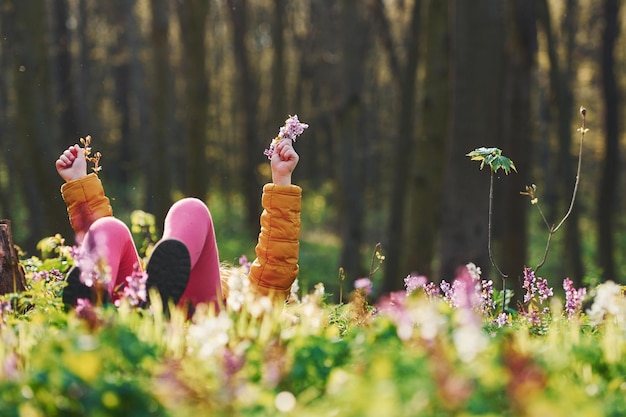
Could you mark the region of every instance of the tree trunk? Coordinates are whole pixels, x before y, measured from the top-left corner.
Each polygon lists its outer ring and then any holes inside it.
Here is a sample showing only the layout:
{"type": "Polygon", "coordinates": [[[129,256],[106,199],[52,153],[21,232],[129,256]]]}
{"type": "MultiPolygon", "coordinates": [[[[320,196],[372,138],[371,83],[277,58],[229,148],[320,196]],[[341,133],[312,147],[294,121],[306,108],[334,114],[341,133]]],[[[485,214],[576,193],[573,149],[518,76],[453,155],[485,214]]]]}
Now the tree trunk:
{"type": "Polygon", "coordinates": [[[449,99],[450,65],[449,1],[427,0],[425,24],[424,76],[422,83],[422,96],[419,116],[418,140],[414,155],[408,198],[409,202],[407,221],[408,236],[406,242],[407,252],[406,261],[402,271],[408,273],[417,273],[437,280],[437,269],[434,263],[440,225],[441,201],[443,193],[443,174],[446,139],[449,133],[448,113],[450,104],[449,99]]]}
{"type": "Polygon", "coordinates": [[[12,57],[12,74],[15,103],[15,123],[17,140],[5,151],[11,153],[21,161],[10,175],[19,177],[22,183],[18,185],[24,194],[28,213],[29,225],[25,241],[21,246],[28,251],[35,251],[37,241],[43,236],[54,234],[59,224],[66,224],[65,213],[59,210],[50,210],[40,203],[44,197],[58,198],[58,183],[49,172],[55,161],[49,159],[51,155],[56,155],[58,150],[54,145],[57,141],[55,134],[57,130],[50,117],[50,95],[51,87],[48,45],[46,43],[46,9],[44,0],[29,2],[17,1],[7,2],[6,29],[7,35],[12,41],[7,43],[10,51],[4,51],[12,57]]]}
{"type": "MultiPolygon", "coordinates": [[[[447,147],[442,208],[441,255],[441,279],[450,280],[454,278],[457,268],[471,262],[488,271],[490,267],[488,252],[488,218],[489,172],[479,171],[477,163],[464,156],[473,149],[483,146],[499,146],[499,122],[501,115],[501,93],[503,86],[503,74],[504,6],[501,1],[485,0],[467,1],[455,0],[451,9],[452,35],[451,133],[447,147]]],[[[498,203],[504,196],[495,195],[495,211],[501,207],[498,203]]]]}
{"type": "MultiPolygon", "coordinates": [[[[0,166],[7,172],[16,172],[12,166],[16,161],[12,158],[10,138],[15,137],[12,125],[9,124],[9,103],[8,94],[0,94],[0,147],[4,150],[0,155],[0,166]]],[[[9,58],[7,52],[10,49],[7,44],[9,43],[6,29],[7,25],[4,18],[5,14],[0,14],[0,75],[0,91],[9,91],[9,85],[12,83],[8,76],[11,74],[9,58]]],[[[8,176],[7,181],[0,183],[0,211],[5,216],[12,219],[15,206],[14,190],[18,188],[12,184],[16,180],[15,176],[8,176]]]]}
{"type": "Polygon", "coordinates": [[[14,293],[26,290],[25,272],[20,263],[14,246],[11,228],[11,221],[4,219],[0,221],[0,294],[14,293]]]}
{"type": "MultiPolygon", "coordinates": [[[[565,58],[562,66],[558,54],[558,45],[552,29],[549,5],[546,0],[540,0],[538,4],[538,11],[539,21],[544,28],[550,64],[549,75],[552,101],[550,107],[557,116],[558,153],[557,158],[557,171],[555,177],[560,179],[558,186],[559,204],[550,210],[554,215],[548,217],[550,222],[559,222],[569,204],[575,182],[575,169],[571,152],[572,137],[574,133],[572,129],[572,115],[574,111],[571,81],[576,70],[573,58],[576,29],[576,1],[568,0],[568,12],[564,18],[563,26],[566,33],[565,58]]],[[[579,210],[573,210],[562,228],[565,235],[564,244],[564,255],[561,262],[564,275],[570,277],[577,286],[581,286],[584,270],[582,263],[581,242],[579,227],[579,210]]]]}
{"type": "Polygon", "coordinates": [[[150,141],[146,141],[149,148],[147,153],[148,161],[148,178],[146,184],[147,209],[154,214],[158,225],[162,224],[171,203],[171,198],[169,194],[171,190],[170,159],[170,152],[169,139],[171,135],[171,112],[172,98],[170,65],[169,28],[169,15],[168,0],[151,0],[152,18],[151,32],[153,51],[152,61],[153,65],[152,92],[152,125],[150,141]]]}
{"type": "Polygon", "coordinates": [[[393,144],[392,148],[394,165],[391,190],[391,202],[386,240],[386,251],[385,272],[382,292],[388,292],[403,288],[405,274],[401,273],[400,266],[403,262],[406,228],[405,220],[410,170],[410,157],[415,145],[416,83],[419,52],[419,37],[421,10],[421,0],[415,0],[411,10],[411,18],[407,30],[405,41],[407,52],[404,62],[396,55],[392,38],[391,26],[386,17],[383,0],[374,0],[374,13],[378,19],[380,36],[387,52],[393,77],[398,80],[399,102],[399,108],[397,125],[398,129],[393,135],[393,144]]]}
{"type": "Polygon", "coordinates": [[[81,128],[76,109],[76,97],[73,80],[76,78],[73,70],[71,48],[71,35],[67,24],[69,17],[69,5],[67,0],[52,1],[54,17],[55,49],[56,53],[54,59],[56,70],[56,88],[57,92],[56,97],[58,117],[61,142],[61,146],[69,145],[73,140],[77,140],[81,132],[81,128]]]}
{"type": "MultiPolygon", "coordinates": [[[[109,53],[111,65],[110,69],[115,86],[113,90],[113,97],[115,105],[115,112],[118,116],[119,125],[109,127],[119,131],[119,139],[109,146],[106,153],[106,176],[109,181],[114,181],[119,184],[128,184],[129,180],[136,174],[132,162],[135,158],[135,139],[131,133],[132,120],[134,108],[132,101],[131,59],[133,45],[131,39],[136,22],[132,2],[124,1],[102,3],[109,23],[115,36],[115,40],[111,43],[109,53]]],[[[129,194],[125,192],[120,199],[119,203],[129,206],[131,202],[129,194]]]]}
{"type": "Polygon", "coordinates": [[[615,45],[619,36],[620,28],[619,14],[620,0],[604,0],[604,30],[602,36],[602,50],[601,61],[603,101],[604,103],[605,151],[602,175],[600,184],[597,210],[598,232],[598,250],[599,264],[605,280],[619,280],[615,266],[615,248],[614,237],[615,223],[614,216],[618,195],[618,181],[620,169],[619,136],[620,92],[615,73],[615,45]]]}
{"type": "Polygon", "coordinates": [[[187,143],[186,166],[187,172],[185,184],[186,194],[204,200],[207,196],[208,186],[206,167],[207,131],[207,124],[209,101],[209,82],[207,74],[206,59],[207,52],[205,40],[206,32],[206,21],[210,3],[205,0],[184,0],[177,5],[184,54],[182,63],[184,72],[186,100],[185,120],[187,129],[187,143]]]}
{"type": "Polygon", "coordinates": [[[362,147],[364,144],[362,127],[363,123],[363,100],[366,62],[369,49],[369,26],[367,17],[360,8],[359,0],[349,0],[343,2],[336,16],[333,16],[333,31],[338,47],[337,53],[340,57],[334,69],[335,81],[331,84],[339,104],[333,120],[333,148],[336,167],[340,213],[340,235],[342,243],[340,258],[340,262],[350,282],[362,276],[364,272],[361,262],[361,247],[363,242],[364,194],[366,186],[364,178],[363,153],[362,147]],[[353,36],[357,32],[361,36],[353,36]]]}
{"type": "Polygon", "coordinates": [[[509,176],[497,192],[502,198],[497,199],[502,202],[498,212],[500,231],[497,235],[501,268],[510,275],[506,286],[517,295],[521,294],[521,276],[524,268],[527,264],[528,228],[527,214],[530,203],[519,194],[531,183],[531,147],[532,141],[531,98],[537,46],[536,31],[536,14],[535,3],[522,0],[514,0],[509,3],[506,45],[506,70],[503,103],[503,116],[501,120],[502,134],[502,147],[515,163],[518,173],[509,176]]]}
{"type": "Polygon", "coordinates": [[[273,53],[271,73],[271,108],[269,112],[270,116],[270,121],[281,121],[285,119],[289,116],[287,106],[286,70],[285,65],[285,41],[284,30],[286,21],[285,12],[287,0],[274,0],[274,19],[271,31],[272,39],[273,53]]]}
{"type": "Polygon", "coordinates": [[[245,150],[242,154],[242,166],[243,190],[245,202],[245,221],[249,232],[251,236],[258,234],[259,217],[260,213],[261,183],[258,174],[258,167],[263,161],[263,146],[267,146],[272,138],[267,138],[266,143],[262,145],[258,138],[256,113],[258,100],[258,86],[254,79],[254,73],[251,67],[245,41],[248,29],[247,20],[247,0],[228,0],[227,4],[231,19],[232,29],[233,51],[235,58],[238,84],[237,88],[238,102],[241,109],[238,115],[241,119],[243,142],[241,146],[245,150]]]}

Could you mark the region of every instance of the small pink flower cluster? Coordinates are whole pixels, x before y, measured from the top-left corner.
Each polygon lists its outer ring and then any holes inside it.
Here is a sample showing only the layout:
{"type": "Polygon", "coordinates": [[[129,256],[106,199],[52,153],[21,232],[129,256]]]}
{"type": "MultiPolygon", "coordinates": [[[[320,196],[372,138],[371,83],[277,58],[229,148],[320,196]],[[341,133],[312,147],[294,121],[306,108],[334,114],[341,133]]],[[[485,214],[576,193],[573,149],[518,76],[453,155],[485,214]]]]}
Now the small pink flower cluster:
{"type": "Polygon", "coordinates": [[[291,116],[285,121],[285,125],[280,128],[278,135],[272,141],[269,148],[264,151],[264,155],[266,155],[270,160],[272,156],[277,144],[283,139],[287,139],[291,140],[295,142],[297,137],[303,133],[305,129],[309,127],[308,124],[302,123],[298,120],[298,116],[296,115],[291,116]]]}
{"type": "Polygon", "coordinates": [[[553,289],[548,284],[547,280],[540,277],[536,277],[535,272],[530,268],[526,267],[524,270],[524,280],[522,288],[526,290],[526,294],[524,296],[524,302],[529,303],[536,295],[541,304],[553,296],[553,289]]]}
{"type": "Polygon", "coordinates": [[[571,318],[581,311],[582,307],[586,294],[586,288],[575,289],[572,279],[566,278],[563,283],[563,287],[565,291],[566,301],[565,306],[565,310],[569,318],[571,318]]]}
{"type": "MultiPolygon", "coordinates": [[[[129,276],[127,276],[121,290],[121,298],[128,300],[131,307],[139,307],[147,302],[147,289],[146,285],[148,276],[147,272],[141,270],[139,264],[135,264],[133,273],[129,276]]],[[[115,301],[116,306],[121,305],[121,299],[115,301]]]]}

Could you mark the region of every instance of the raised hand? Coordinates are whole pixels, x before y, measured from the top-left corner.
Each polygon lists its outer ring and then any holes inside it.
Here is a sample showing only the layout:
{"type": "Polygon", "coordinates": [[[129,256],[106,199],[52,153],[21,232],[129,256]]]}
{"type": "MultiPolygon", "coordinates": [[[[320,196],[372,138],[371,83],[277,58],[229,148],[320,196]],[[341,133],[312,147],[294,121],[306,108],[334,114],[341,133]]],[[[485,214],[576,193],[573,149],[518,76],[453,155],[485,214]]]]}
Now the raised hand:
{"type": "Polygon", "coordinates": [[[60,155],[55,164],[57,171],[61,177],[67,182],[81,178],[87,175],[87,163],[84,149],[77,144],[69,147],[60,155]]]}
{"type": "Polygon", "coordinates": [[[279,141],[271,157],[272,183],[279,185],[291,185],[291,175],[297,165],[299,160],[299,156],[293,147],[293,142],[289,139],[284,139],[279,141]]]}

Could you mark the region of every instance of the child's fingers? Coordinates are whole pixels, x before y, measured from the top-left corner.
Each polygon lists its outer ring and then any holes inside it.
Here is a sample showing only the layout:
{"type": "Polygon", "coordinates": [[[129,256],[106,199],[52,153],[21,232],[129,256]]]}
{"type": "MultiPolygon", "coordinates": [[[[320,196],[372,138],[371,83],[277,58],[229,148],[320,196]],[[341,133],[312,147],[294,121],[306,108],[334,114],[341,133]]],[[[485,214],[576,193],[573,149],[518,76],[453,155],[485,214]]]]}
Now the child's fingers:
{"type": "Polygon", "coordinates": [[[67,167],[72,165],[73,159],[68,158],[66,155],[61,155],[57,161],[56,160],[56,165],[62,167],[62,168],[67,167]]]}
{"type": "Polygon", "coordinates": [[[63,152],[63,156],[65,156],[71,161],[75,160],[78,156],[80,151],[80,147],[77,145],[75,145],[70,147],[65,151],[63,152]]]}
{"type": "Polygon", "coordinates": [[[285,148],[280,154],[281,159],[285,161],[289,160],[293,160],[297,158],[297,154],[293,148],[285,148]]]}
{"type": "Polygon", "coordinates": [[[80,149],[79,145],[74,145],[69,147],[61,154],[55,163],[57,167],[62,168],[67,168],[71,166],[78,156],[80,149]]]}
{"type": "Polygon", "coordinates": [[[296,152],[293,148],[294,147],[288,146],[290,147],[286,147],[281,150],[280,155],[281,159],[285,161],[288,160],[296,160],[299,158],[297,153],[296,152]]]}
{"type": "Polygon", "coordinates": [[[293,158],[297,155],[295,151],[291,140],[286,139],[279,142],[276,149],[282,161],[283,160],[288,160],[293,158]]]}

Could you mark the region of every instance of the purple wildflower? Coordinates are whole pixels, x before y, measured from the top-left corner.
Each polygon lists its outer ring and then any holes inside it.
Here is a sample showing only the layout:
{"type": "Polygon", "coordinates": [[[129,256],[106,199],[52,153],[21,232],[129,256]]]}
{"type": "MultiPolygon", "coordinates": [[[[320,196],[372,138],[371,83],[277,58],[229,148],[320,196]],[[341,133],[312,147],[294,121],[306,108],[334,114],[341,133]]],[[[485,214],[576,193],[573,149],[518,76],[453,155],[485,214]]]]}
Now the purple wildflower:
{"type": "Polygon", "coordinates": [[[86,318],[90,318],[93,313],[93,306],[90,300],[85,298],[80,298],[76,300],[78,301],[77,302],[75,311],[78,317],[86,318]]]}
{"type": "MultiPolygon", "coordinates": [[[[135,263],[133,273],[129,276],[126,277],[125,284],[123,288],[122,297],[128,300],[131,306],[136,307],[147,301],[147,292],[146,285],[148,274],[140,269],[139,265],[135,263]]],[[[115,304],[120,305],[120,300],[116,300],[115,304]]]]}
{"type": "Polygon", "coordinates": [[[241,255],[239,259],[239,264],[245,269],[246,273],[250,273],[251,263],[247,258],[246,255],[241,255]]]}
{"type": "Polygon", "coordinates": [[[285,122],[285,125],[279,129],[278,136],[273,139],[271,143],[269,149],[264,150],[264,155],[266,155],[270,160],[275,150],[276,146],[281,140],[286,139],[291,140],[295,142],[297,137],[303,133],[305,129],[309,127],[308,124],[302,123],[298,120],[298,116],[294,115],[289,117],[285,122]]]}
{"type": "Polygon", "coordinates": [[[409,295],[415,291],[420,288],[425,288],[429,280],[424,276],[420,275],[416,275],[410,274],[404,280],[407,295],[409,295]]]}
{"type": "Polygon", "coordinates": [[[541,325],[541,317],[538,310],[534,309],[530,311],[522,314],[528,321],[531,326],[537,326],[541,325]]]}
{"type": "Polygon", "coordinates": [[[89,299],[81,298],[77,300],[75,312],[78,317],[86,322],[91,329],[95,329],[98,325],[100,321],[96,310],[89,299]]]}
{"type": "Polygon", "coordinates": [[[451,303],[452,303],[454,296],[454,292],[451,284],[444,280],[442,280],[440,284],[440,288],[443,294],[443,298],[447,301],[451,303]]]}
{"type": "Polygon", "coordinates": [[[63,274],[57,269],[52,269],[48,271],[46,270],[38,271],[34,272],[32,276],[32,282],[42,281],[47,282],[58,281],[62,281],[65,279],[63,274]]]}
{"type": "Polygon", "coordinates": [[[106,271],[103,267],[103,257],[100,256],[98,252],[98,247],[95,243],[95,237],[89,234],[90,238],[89,246],[96,248],[92,250],[71,247],[70,253],[74,261],[75,266],[79,268],[80,272],[80,281],[89,288],[94,287],[96,282],[107,279],[106,271]]]}
{"type": "Polygon", "coordinates": [[[493,299],[493,280],[481,280],[482,293],[481,294],[481,306],[480,308],[482,312],[486,314],[490,312],[495,306],[495,302],[493,299]]]}
{"type": "Polygon", "coordinates": [[[18,355],[14,352],[10,352],[5,356],[3,366],[3,371],[4,375],[5,375],[11,379],[16,379],[19,377],[19,373],[18,366],[20,361],[18,355]]]}
{"type": "Polygon", "coordinates": [[[226,347],[223,353],[223,365],[226,377],[230,380],[238,371],[242,369],[245,363],[245,355],[239,354],[235,352],[230,348],[226,347]]]}
{"type": "Polygon", "coordinates": [[[541,302],[546,301],[548,298],[553,296],[553,289],[548,286],[548,284],[547,280],[542,278],[538,278],[537,281],[537,290],[541,302]]]}
{"type": "Polygon", "coordinates": [[[506,313],[500,313],[495,320],[495,322],[498,326],[499,328],[503,327],[507,324],[508,320],[508,314],[506,313]]]}
{"type": "Polygon", "coordinates": [[[396,326],[398,335],[402,340],[406,340],[410,338],[412,334],[414,325],[411,315],[407,308],[407,295],[405,291],[396,291],[382,297],[377,306],[377,313],[383,316],[389,317],[396,326]]]}
{"type": "Polygon", "coordinates": [[[363,290],[366,295],[368,295],[371,293],[373,285],[371,279],[367,278],[360,278],[356,280],[355,279],[354,285],[355,289],[359,290],[363,290]]]}
{"type": "Polygon", "coordinates": [[[406,293],[401,291],[396,292],[392,292],[382,297],[377,306],[377,311],[380,313],[397,319],[404,318],[408,319],[408,314],[406,310],[406,306],[407,302],[406,293]]]}
{"type": "Polygon", "coordinates": [[[441,292],[440,288],[433,282],[430,282],[423,286],[425,292],[429,297],[434,298],[440,296],[441,292]]]}
{"type": "Polygon", "coordinates": [[[297,137],[303,133],[305,129],[309,127],[308,124],[302,123],[298,120],[298,116],[294,115],[289,117],[285,122],[285,125],[279,129],[278,137],[282,139],[289,139],[295,142],[297,137]]]}
{"type": "Polygon", "coordinates": [[[12,305],[10,301],[3,301],[1,302],[0,303],[0,326],[4,323],[6,322],[6,316],[7,314],[12,312],[13,310],[12,305]]]}
{"type": "Polygon", "coordinates": [[[524,296],[524,302],[527,303],[532,299],[538,294],[540,303],[542,303],[548,299],[549,297],[553,296],[553,289],[549,287],[546,279],[536,277],[534,271],[530,268],[524,268],[524,281],[522,287],[527,290],[524,296]]]}
{"type": "Polygon", "coordinates": [[[563,287],[565,291],[566,302],[565,303],[565,310],[567,314],[570,319],[582,309],[582,304],[586,295],[586,288],[575,289],[572,279],[566,278],[563,282],[563,287]]]}
{"type": "Polygon", "coordinates": [[[535,273],[529,268],[524,268],[524,280],[522,286],[522,288],[526,290],[526,294],[524,296],[524,302],[526,303],[530,301],[534,295],[535,289],[535,273]]]}

